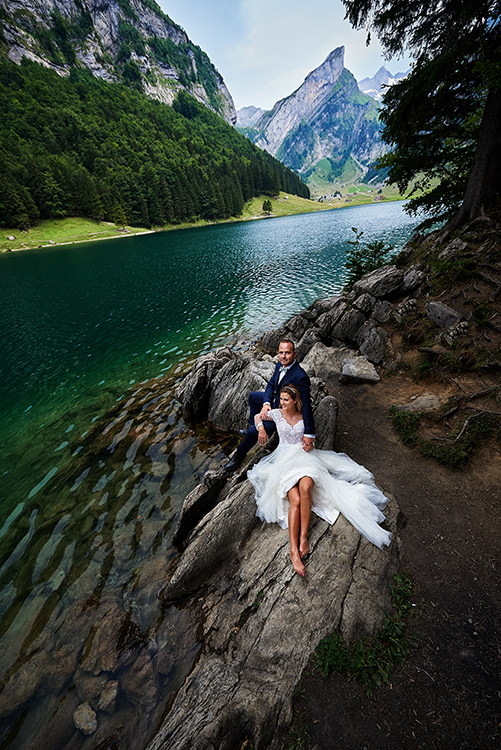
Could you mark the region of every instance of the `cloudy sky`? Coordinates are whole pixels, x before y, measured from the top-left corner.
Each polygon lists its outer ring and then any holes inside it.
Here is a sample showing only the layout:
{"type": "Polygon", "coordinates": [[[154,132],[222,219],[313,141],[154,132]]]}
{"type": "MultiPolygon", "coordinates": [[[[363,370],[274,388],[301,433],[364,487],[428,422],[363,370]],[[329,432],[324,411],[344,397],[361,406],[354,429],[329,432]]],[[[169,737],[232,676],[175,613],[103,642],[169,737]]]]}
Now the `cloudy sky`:
{"type": "Polygon", "coordinates": [[[373,76],[383,64],[392,74],[409,69],[409,59],[385,61],[377,39],[366,48],[364,31],[355,32],[344,18],[345,10],[340,0],[218,0],[157,0],[164,11],[178,24],[183,27],[191,40],[206,52],[223,77],[233,97],[237,109],[250,105],[270,109],[276,101],[290,94],[300,86],[308,73],[320,65],[332,50],[340,46],[345,46],[345,67],[353,73],[357,80],[373,76]]]}

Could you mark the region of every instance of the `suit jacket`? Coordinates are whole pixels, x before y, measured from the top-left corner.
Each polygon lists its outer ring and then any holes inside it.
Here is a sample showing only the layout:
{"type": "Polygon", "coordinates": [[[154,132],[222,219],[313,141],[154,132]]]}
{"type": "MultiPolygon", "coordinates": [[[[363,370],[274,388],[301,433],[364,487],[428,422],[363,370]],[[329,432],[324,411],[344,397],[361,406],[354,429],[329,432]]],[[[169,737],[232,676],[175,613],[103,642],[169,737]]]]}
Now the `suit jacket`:
{"type": "Polygon", "coordinates": [[[264,403],[270,403],[271,407],[275,409],[280,407],[280,390],[285,385],[294,385],[298,390],[300,394],[303,406],[302,413],[304,424],[304,430],[306,435],[315,435],[315,430],[311,403],[310,388],[310,379],[306,372],[301,368],[297,361],[294,361],[293,365],[288,369],[279,385],[278,382],[281,365],[277,363],[274,373],[267,385],[264,397],[264,403]]]}

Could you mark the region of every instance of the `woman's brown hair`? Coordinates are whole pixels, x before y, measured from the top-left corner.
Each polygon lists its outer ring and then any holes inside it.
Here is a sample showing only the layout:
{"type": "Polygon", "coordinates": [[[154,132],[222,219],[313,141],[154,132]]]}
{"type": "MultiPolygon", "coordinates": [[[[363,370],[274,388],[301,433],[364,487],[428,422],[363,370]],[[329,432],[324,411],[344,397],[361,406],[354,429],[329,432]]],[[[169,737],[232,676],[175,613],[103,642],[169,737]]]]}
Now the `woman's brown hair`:
{"type": "Polygon", "coordinates": [[[297,410],[300,412],[302,411],[302,402],[300,394],[297,388],[293,385],[286,385],[280,388],[280,393],[284,392],[291,397],[292,397],[296,405],[297,410]]]}

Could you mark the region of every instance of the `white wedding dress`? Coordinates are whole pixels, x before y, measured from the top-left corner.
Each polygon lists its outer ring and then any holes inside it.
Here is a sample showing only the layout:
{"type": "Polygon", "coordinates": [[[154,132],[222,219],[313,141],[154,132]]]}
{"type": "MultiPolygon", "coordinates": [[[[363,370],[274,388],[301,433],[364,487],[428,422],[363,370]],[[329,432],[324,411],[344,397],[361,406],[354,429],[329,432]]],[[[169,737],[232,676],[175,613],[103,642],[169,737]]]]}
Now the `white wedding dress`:
{"type": "Polygon", "coordinates": [[[387,499],[375,484],[373,475],[365,468],[352,460],[346,454],[320,450],[304,451],[302,444],[304,430],[303,419],[292,426],[284,419],[280,409],[269,410],[268,415],[276,424],[280,440],[278,448],[248,471],[247,477],[255,488],[258,517],[269,523],[277,522],[284,530],[288,527],[289,503],[287,493],[304,476],[311,477],[314,482],[312,493],[312,511],[331,524],[335,522],[340,512],[362,535],[379,548],[390,543],[391,534],[377,525],[386,519],[381,510],[386,506],[387,499]]]}

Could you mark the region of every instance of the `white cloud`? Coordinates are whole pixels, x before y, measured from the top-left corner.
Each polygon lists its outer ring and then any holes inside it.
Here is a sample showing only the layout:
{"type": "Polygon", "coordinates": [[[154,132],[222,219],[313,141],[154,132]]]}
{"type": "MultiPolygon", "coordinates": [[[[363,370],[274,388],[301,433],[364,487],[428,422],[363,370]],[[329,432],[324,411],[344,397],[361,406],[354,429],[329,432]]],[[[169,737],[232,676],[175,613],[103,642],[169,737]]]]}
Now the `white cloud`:
{"type": "Polygon", "coordinates": [[[408,68],[408,61],[385,63],[378,40],[365,47],[365,31],[355,32],[344,18],[345,10],[340,0],[289,0],[283,3],[276,0],[218,0],[212,3],[205,0],[160,0],[160,4],[173,20],[184,27],[190,39],[205,50],[225,80],[238,108],[252,104],[264,108],[271,108],[277,100],[287,96],[299,86],[309,72],[319,66],[332,50],[340,46],[345,46],[345,66],[359,79],[374,75],[383,63],[394,73],[408,68]]]}

